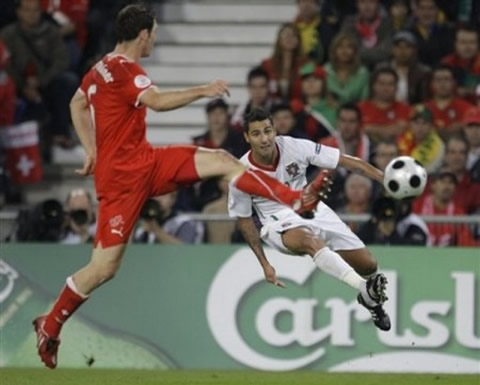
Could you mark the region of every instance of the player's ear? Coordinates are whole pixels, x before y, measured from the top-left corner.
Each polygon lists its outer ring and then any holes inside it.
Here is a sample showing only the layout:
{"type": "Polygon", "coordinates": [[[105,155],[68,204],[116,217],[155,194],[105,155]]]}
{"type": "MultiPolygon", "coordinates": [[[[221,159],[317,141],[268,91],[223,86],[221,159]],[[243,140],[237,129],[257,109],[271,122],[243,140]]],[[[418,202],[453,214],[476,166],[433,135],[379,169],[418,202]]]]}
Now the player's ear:
{"type": "Polygon", "coordinates": [[[150,31],[149,30],[145,28],[146,29],[142,29],[139,34],[140,40],[148,40],[150,35],[150,31]]]}

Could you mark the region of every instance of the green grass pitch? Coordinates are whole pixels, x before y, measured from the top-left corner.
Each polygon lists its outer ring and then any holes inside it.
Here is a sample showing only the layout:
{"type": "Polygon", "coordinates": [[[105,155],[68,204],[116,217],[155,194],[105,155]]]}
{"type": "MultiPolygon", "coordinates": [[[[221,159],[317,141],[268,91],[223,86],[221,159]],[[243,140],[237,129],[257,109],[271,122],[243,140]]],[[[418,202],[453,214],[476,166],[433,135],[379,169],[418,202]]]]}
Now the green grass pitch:
{"type": "Polygon", "coordinates": [[[9,369],[1,368],[0,373],[0,385],[188,385],[305,385],[480,385],[480,377],[473,375],[457,375],[429,374],[425,375],[415,374],[337,374],[302,371],[282,373],[272,373],[249,371],[193,371],[171,370],[166,371],[140,370],[58,369],[53,371],[46,369],[9,369]]]}

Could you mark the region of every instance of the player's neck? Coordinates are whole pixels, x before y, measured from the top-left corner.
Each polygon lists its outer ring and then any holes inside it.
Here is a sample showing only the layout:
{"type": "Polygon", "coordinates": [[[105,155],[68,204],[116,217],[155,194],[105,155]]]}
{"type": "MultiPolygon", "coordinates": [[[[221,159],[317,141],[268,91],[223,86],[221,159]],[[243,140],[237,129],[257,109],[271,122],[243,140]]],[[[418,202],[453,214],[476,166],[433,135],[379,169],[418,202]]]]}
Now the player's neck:
{"type": "Polygon", "coordinates": [[[137,44],[134,44],[130,42],[123,42],[117,44],[113,52],[115,54],[124,56],[133,61],[138,62],[141,56],[141,51],[140,46],[139,48],[137,44]]]}
{"type": "Polygon", "coordinates": [[[276,146],[275,147],[273,152],[267,156],[263,156],[260,154],[256,153],[252,151],[252,155],[254,162],[262,166],[271,167],[275,165],[276,165],[277,160],[278,156],[278,150],[276,146]]]}

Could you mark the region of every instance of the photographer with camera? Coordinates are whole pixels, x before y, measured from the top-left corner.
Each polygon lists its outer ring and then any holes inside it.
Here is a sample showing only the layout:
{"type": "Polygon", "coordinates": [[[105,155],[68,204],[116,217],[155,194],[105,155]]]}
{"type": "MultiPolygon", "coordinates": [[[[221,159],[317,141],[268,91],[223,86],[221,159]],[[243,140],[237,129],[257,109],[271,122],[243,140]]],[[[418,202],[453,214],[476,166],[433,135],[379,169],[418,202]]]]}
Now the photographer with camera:
{"type": "Polygon", "coordinates": [[[140,226],[136,231],[134,235],[134,242],[139,243],[159,243],[163,244],[202,243],[205,231],[203,223],[191,219],[188,215],[182,214],[175,210],[174,207],[177,197],[177,192],[173,192],[147,200],[140,215],[142,220],[140,226]]]}
{"type": "Polygon", "coordinates": [[[65,215],[61,202],[55,199],[47,199],[37,204],[31,208],[20,210],[16,222],[16,228],[13,234],[6,237],[7,242],[13,241],[20,242],[58,242],[63,234],[65,215]]]}
{"type": "Polygon", "coordinates": [[[96,223],[93,199],[90,193],[83,189],[76,189],[71,191],[67,197],[65,204],[66,222],[66,232],[64,237],[60,242],[64,244],[79,244],[92,242],[96,231],[96,223]]]}

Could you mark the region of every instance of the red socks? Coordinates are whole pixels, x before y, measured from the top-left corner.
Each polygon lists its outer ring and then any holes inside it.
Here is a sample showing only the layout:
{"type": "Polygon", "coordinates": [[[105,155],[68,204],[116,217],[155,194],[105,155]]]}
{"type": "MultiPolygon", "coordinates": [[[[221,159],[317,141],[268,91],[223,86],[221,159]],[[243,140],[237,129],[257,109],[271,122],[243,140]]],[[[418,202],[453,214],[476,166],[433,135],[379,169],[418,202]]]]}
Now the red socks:
{"type": "Polygon", "coordinates": [[[277,180],[260,171],[248,169],[234,181],[234,186],[240,190],[249,194],[260,196],[272,200],[291,206],[292,206],[295,201],[301,199],[301,192],[292,190],[288,187],[277,180]]]}
{"type": "Polygon", "coordinates": [[[49,336],[54,338],[58,337],[62,326],[67,320],[80,306],[89,297],[79,294],[73,281],[72,277],[68,277],[66,284],[60,294],[52,309],[48,315],[43,326],[44,330],[49,336]]]}

